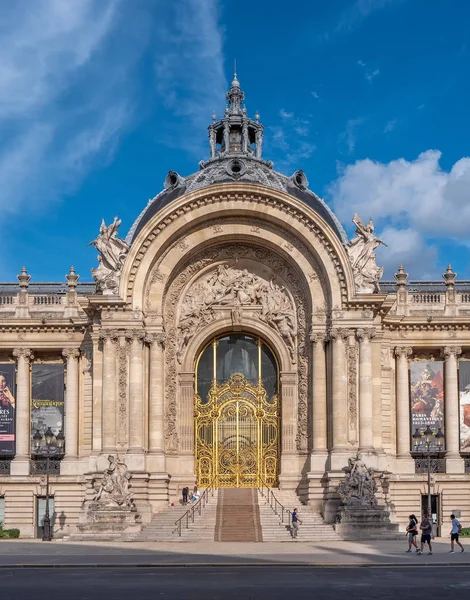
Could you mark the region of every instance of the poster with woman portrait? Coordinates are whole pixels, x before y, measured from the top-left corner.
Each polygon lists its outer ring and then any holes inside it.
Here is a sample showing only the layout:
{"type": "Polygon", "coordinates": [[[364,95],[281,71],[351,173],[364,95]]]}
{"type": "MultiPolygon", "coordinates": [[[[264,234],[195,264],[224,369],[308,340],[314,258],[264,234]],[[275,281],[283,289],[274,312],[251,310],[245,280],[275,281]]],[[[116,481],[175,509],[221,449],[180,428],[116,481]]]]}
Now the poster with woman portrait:
{"type": "Polygon", "coordinates": [[[432,430],[436,431],[439,427],[444,434],[444,397],[443,374],[443,361],[437,361],[429,362],[421,361],[412,361],[411,366],[411,422],[412,434],[416,429],[422,430],[429,426],[432,430]]]}
{"type": "Polygon", "coordinates": [[[470,452],[470,361],[466,360],[459,361],[459,393],[460,415],[460,450],[463,452],[470,452]]]}
{"type": "Polygon", "coordinates": [[[16,395],[15,382],[15,364],[0,364],[0,456],[11,456],[15,454],[15,418],[16,404],[15,399],[16,395]]]}

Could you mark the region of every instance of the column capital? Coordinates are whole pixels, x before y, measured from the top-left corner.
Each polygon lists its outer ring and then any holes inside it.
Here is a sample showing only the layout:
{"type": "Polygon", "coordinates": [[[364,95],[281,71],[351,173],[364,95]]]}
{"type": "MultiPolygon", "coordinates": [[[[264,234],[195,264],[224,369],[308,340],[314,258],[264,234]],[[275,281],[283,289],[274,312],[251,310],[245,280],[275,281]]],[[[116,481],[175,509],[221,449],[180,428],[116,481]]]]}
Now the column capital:
{"type": "Polygon", "coordinates": [[[12,353],[14,358],[19,359],[17,358],[23,357],[28,363],[28,361],[32,361],[34,359],[34,355],[31,349],[23,348],[15,348],[12,353]]]}
{"type": "Polygon", "coordinates": [[[462,351],[461,347],[455,346],[447,346],[441,349],[441,354],[446,360],[453,356],[455,358],[462,353],[462,351]]]}
{"type": "Polygon", "coordinates": [[[313,329],[310,332],[310,340],[313,345],[315,345],[318,343],[323,343],[327,340],[327,336],[326,332],[322,331],[317,331],[313,329]]]}
{"type": "Polygon", "coordinates": [[[334,328],[336,329],[331,329],[328,333],[328,338],[335,342],[338,341],[347,341],[350,335],[350,331],[348,329],[344,328],[334,328]]]}
{"type": "Polygon", "coordinates": [[[141,329],[133,329],[131,330],[126,330],[125,335],[126,341],[131,342],[131,343],[135,341],[140,342],[138,341],[143,341],[145,337],[145,331],[141,329]]]}
{"type": "Polygon", "coordinates": [[[413,351],[411,347],[403,346],[398,346],[394,348],[394,353],[396,357],[401,358],[405,357],[406,358],[410,357],[412,355],[413,351]]]}
{"type": "Polygon", "coordinates": [[[148,344],[149,346],[153,346],[155,343],[159,348],[164,349],[166,340],[166,334],[163,332],[159,332],[157,333],[146,333],[145,335],[144,342],[148,344]]]}
{"type": "Polygon", "coordinates": [[[356,331],[356,337],[359,342],[366,341],[364,340],[370,341],[375,337],[376,333],[376,329],[374,328],[358,328],[356,331]]]}
{"type": "Polygon", "coordinates": [[[78,359],[80,356],[80,350],[77,348],[67,348],[62,350],[62,356],[68,361],[74,359],[78,359]]]}
{"type": "Polygon", "coordinates": [[[112,330],[104,329],[99,332],[99,339],[105,342],[117,343],[119,339],[119,332],[116,330],[112,330]]]}

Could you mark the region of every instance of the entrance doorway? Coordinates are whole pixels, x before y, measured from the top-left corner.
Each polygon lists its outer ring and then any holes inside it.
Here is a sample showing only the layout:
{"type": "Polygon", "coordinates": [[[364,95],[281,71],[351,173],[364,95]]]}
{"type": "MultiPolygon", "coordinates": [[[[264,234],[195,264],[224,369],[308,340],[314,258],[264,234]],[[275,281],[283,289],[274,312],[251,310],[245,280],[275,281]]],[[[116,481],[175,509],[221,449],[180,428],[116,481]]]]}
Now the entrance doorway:
{"type": "Polygon", "coordinates": [[[195,425],[196,471],[198,485],[202,487],[212,484],[218,487],[255,487],[262,484],[272,487],[277,486],[279,458],[280,436],[279,432],[280,410],[278,391],[278,369],[275,357],[269,347],[259,338],[243,334],[230,334],[213,339],[200,355],[196,369],[195,425]]]}
{"type": "MultiPolygon", "coordinates": [[[[434,538],[440,536],[440,499],[438,494],[431,494],[431,520],[434,538]]],[[[423,514],[427,513],[428,507],[428,496],[423,494],[421,498],[422,515],[423,514]]]]}

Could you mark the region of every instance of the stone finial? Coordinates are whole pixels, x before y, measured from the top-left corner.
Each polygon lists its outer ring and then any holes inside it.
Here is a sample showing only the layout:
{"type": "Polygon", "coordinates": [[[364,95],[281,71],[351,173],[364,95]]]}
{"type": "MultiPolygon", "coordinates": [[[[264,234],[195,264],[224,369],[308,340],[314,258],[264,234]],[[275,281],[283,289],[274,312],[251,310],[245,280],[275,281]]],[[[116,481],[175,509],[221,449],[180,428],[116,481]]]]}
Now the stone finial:
{"type": "Polygon", "coordinates": [[[80,276],[76,274],[75,270],[73,266],[71,266],[69,272],[65,277],[67,281],[67,285],[70,291],[75,291],[76,287],[77,287],[80,276]]]}
{"type": "Polygon", "coordinates": [[[398,288],[403,288],[406,286],[408,275],[409,274],[404,271],[403,265],[399,265],[398,272],[394,274],[394,276],[396,280],[398,288]]]}
{"type": "Polygon", "coordinates": [[[21,272],[17,277],[19,281],[19,287],[20,287],[22,291],[26,291],[29,285],[30,280],[32,276],[28,274],[27,271],[26,267],[22,267],[21,272]]]}
{"type": "Polygon", "coordinates": [[[446,272],[442,274],[443,279],[444,277],[445,285],[449,286],[453,287],[455,283],[455,278],[457,277],[457,273],[453,272],[451,265],[449,264],[447,267],[446,272]]]}

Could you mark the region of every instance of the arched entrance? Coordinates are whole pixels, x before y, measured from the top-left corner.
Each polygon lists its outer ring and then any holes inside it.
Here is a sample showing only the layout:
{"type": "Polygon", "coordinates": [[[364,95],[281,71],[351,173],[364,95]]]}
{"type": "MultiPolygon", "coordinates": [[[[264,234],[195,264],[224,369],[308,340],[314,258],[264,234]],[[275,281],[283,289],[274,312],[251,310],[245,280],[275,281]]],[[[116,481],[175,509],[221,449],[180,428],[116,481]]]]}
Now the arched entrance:
{"type": "Polygon", "coordinates": [[[280,433],[279,371],[273,351],[260,339],[246,334],[227,334],[213,339],[200,354],[196,368],[195,426],[196,470],[198,485],[205,486],[212,483],[218,487],[255,487],[261,483],[271,486],[277,485],[279,461],[280,433]]]}

